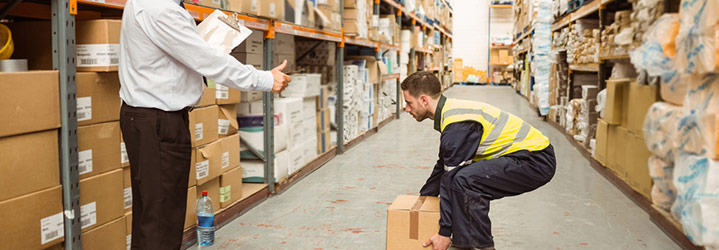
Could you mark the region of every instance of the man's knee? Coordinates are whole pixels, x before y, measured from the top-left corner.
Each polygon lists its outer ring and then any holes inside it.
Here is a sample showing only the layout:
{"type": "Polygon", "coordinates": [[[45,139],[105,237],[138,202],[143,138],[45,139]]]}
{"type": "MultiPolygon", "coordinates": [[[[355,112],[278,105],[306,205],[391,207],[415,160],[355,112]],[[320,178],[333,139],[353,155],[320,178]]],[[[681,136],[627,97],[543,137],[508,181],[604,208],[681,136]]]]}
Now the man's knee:
{"type": "Polygon", "coordinates": [[[466,168],[456,170],[458,171],[454,176],[451,183],[452,188],[458,190],[462,191],[469,190],[471,186],[473,179],[473,178],[469,173],[469,171],[466,171],[466,168]]]}

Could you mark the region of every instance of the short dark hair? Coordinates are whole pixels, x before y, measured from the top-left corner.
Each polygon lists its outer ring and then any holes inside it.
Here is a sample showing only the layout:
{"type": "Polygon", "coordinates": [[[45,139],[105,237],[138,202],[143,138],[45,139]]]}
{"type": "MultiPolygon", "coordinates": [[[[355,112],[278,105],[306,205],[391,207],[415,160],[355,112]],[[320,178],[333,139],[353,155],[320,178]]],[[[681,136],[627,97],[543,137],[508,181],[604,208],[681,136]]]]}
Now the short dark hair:
{"type": "Polygon", "coordinates": [[[424,71],[418,71],[408,76],[401,84],[401,89],[407,91],[412,96],[416,98],[421,95],[425,95],[429,96],[434,99],[438,98],[441,94],[441,85],[438,78],[430,72],[424,71]]]}

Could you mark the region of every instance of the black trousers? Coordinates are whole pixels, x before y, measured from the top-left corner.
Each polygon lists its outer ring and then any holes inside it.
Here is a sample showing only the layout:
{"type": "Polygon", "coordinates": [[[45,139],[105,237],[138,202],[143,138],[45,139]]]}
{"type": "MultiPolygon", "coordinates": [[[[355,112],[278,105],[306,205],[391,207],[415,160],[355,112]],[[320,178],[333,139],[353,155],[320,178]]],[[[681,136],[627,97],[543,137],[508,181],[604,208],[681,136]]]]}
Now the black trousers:
{"type": "Polygon", "coordinates": [[[519,151],[493,159],[477,161],[470,165],[455,169],[443,175],[440,190],[441,205],[443,213],[450,212],[442,216],[451,220],[445,222],[452,226],[452,242],[455,246],[465,248],[482,248],[494,246],[493,238],[491,232],[491,222],[489,218],[490,201],[504,197],[517,195],[534,190],[549,182],[554,175],[556,167],[556,162],[552,145],[541,151],[519,151]]]}
{"type": "Polygon", "coordinates": [[[189,122],[187,110],[168,112],[157,109],[132,107],[123,103],[120,116],[121,131],[124,139],[131,167],[131,178],[133,201],[132,241],[131,248],[147,250],[180,249],[182,241],[187,200],[186,201],[191,157],[191,139],[188,127],[189,122]]]}

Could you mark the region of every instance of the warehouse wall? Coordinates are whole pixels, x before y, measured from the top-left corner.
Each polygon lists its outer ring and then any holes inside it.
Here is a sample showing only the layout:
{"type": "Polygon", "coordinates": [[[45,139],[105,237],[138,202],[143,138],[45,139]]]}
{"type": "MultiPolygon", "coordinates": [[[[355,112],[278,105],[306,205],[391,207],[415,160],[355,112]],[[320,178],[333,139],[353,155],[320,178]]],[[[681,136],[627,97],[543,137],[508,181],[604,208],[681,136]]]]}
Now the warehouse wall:
{"type": "Polygon", "coordinates": [[[488,29],[489,0],[463,0],[461,1],[454,1],[454,27],[452,28],[453,34],[453,58],[458,59],[462,59],[465,66],[472,66],[478,69],[487,69],[488,53],[487,49],[489,44],[488,29]]]}

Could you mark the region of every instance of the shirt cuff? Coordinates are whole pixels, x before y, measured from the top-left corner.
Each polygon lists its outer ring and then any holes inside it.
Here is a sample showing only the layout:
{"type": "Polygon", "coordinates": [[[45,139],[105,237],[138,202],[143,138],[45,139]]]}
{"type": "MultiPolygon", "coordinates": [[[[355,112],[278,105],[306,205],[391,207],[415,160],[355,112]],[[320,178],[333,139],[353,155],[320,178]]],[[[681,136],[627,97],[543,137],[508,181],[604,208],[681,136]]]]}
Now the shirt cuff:
{"type": "Polygon", "coordinates": [[[450,237],[451,235],[452,228],[450,227],[443,227],[445,226],[441,227],[438,233],[440,235],[446,237],[450,237]]]}
{"type": "Polygon", "coordinates": [[[272,90],[274,83],[274,79],[271,71],[259,71],[258,69],[258,82],[256,88],[257,91],[269,92],[272,90]]]}

